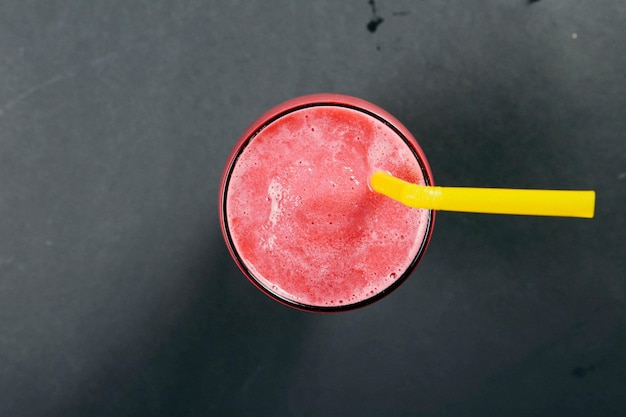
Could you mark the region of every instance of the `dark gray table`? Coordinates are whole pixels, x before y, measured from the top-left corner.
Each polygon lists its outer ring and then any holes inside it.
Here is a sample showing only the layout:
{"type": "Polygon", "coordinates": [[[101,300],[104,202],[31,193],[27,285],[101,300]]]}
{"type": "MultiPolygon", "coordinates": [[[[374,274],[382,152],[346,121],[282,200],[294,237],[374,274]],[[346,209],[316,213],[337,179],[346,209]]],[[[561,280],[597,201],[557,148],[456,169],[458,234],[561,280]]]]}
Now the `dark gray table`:
{"type": "Polygon", "coordinates": [[[21,416],[617,416],[626,414],[626,29],[626,5],[622,0],[394,1],[137,1],[4,0],[0,5],[0,416],[21,416]],[[426,258],[405,285],[386,299],[362,310],[336,315],[305,314],[275,303],[255,289],[237,270],[223,243],[217,216],[218,184],[225,159],[240,133],[266,109],[288,98],[314,92],[339,92],[367,99],[395,114],[420,140],[440,185],[594,189],[598,192],[595,220],[440,213],[426,258]]]}

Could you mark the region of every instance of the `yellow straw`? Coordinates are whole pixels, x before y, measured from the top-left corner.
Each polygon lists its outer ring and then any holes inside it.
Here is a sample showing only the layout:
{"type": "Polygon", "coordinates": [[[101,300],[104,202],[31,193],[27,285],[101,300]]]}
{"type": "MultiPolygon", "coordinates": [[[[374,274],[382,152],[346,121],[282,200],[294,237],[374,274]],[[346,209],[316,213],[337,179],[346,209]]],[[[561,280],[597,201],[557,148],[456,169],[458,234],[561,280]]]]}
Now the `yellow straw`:
{"type": "Polygon", "coordinates": [[[518,189],[484,188],[421,186],[404,181],[384,172],[379,171],[374,173],[370,179],[370,184],[373,190],[402,203],[410,207],[438,210],[481,213],[525,215],[593,218],[595,205],[595,191],[540,190],[518,189]]]}

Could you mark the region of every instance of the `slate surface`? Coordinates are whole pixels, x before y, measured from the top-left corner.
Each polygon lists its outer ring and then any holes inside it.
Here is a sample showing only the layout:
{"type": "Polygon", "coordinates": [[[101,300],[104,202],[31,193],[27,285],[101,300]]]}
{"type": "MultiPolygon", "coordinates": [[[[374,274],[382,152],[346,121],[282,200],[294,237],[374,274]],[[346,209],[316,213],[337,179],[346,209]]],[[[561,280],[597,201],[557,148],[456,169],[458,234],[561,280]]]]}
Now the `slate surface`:
{"type": "Polygon", "coordinates": [[[618,416],[626,411],[626,71],[626,5],[620,0],[399,1],[137,1],[5,0],[0,3],[0,416],[485,416],[618,416]],[[337,315],[304,314],[273,302],[249,284],[232,263],[219,232],[216,195],[223,165],[239,134],[261,113],[286,99],[318,91],[356,95],[386,108],[415,133],[429,158],[437,184],[597,190],[597,218],[590,220],[439,213],[431,247],[413,276],[394,294],[365,309],[337,315]]]}

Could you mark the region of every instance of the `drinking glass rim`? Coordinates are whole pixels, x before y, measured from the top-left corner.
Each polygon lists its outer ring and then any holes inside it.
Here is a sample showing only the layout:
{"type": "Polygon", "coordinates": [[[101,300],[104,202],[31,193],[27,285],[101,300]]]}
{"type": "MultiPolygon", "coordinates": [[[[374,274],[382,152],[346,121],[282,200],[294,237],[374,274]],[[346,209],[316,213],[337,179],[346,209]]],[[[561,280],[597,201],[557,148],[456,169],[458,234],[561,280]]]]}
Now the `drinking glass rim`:
{"type": "Polygon", "coordinates": [[[422,259],[431,238],[434,226],[435,210],[428,210],[428,216],[423,240],[414,258],[402,274],[390,285],[381,291],[365,299],[355,303],[332,306],[319,306],[300,303],[275,293],[263,285],[255,276],[240,256],[234,244],[228,223],[226,210],[227,206],[229,185],[233,170],[240,155],[258,134],[277,120],[287,115],[300,110],[313,107],[340,107],[358,111],[376,119],[384,124],[397,134],[410,149],[419,165],[426,185],[434,185],[432,173],[424,153],[417,141],[410,132],[401,122],[388,112],[374,104],[355,97],[338,94],[326,94],[322,93],[303,96],[286,101],[270,109],[252,123],[240,137],[230,154],[222,174],[219,198],[219,214],[222,233],[231,256],[241,271],[248,280],[260,290],[273,299],[283,304],[296,309],[310,312],[327,313],[354,310],[371,304],[387,296],[405,282],[422,259]]]}

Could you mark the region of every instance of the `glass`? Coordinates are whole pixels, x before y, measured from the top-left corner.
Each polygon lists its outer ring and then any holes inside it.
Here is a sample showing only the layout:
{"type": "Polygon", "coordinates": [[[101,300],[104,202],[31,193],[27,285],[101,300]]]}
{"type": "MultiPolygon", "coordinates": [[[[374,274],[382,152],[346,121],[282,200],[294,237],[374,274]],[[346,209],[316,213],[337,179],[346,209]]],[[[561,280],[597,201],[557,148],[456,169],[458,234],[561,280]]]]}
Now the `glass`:
{"type": "Polygon", "coordinates": [[[365,306],[386,296],[404,282],[420,261],[431,238],[435,217],[435,211],[410,208],[371,191],[367,182],[374,170],[382,170],[416,184],[434,185],[431,171],[424,154],[414,137],[398,120],[378,106],[357,98],[335,94],[317,94],[292,99],[275,107],[256,120],[243,134],[234,148],[224,168],[219,197],[220,220],[224,239],[234,260],[245,276],[258,288],[277,301],[297,309],[319,312],[345,311],[365,306]]]}

